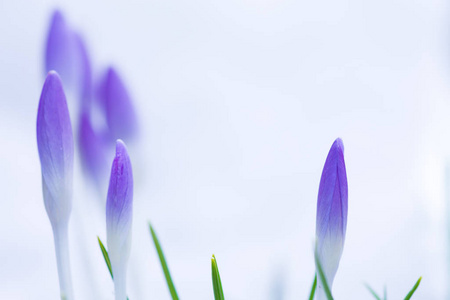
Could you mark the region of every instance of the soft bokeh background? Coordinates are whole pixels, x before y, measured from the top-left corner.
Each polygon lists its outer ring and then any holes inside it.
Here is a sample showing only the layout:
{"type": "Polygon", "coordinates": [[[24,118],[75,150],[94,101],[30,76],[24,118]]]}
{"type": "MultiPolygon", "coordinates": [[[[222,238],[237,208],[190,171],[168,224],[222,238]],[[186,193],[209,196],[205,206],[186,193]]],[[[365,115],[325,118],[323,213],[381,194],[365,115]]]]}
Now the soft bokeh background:
{"type": "MultiPolygon", "coordinates": [[[[349,219],[345,249],[333,288],[336,299],[370,299],[363,283],[368,282],[379,292],[387,285],[389,299],[402,299],[420,275],[424,278],[414,299],[448,299],[447,227],[446,170],[450,157],[449,2],[442,0],[355,1],[251,0],[207,1],[154,0],[146,1],[2,1],[0,7],[0,174],[2,194],[0,208],[0,299],[58,299],[59,290],[51,230],[42,201],[40,170],[35,134],[37,105],[44,77],[43,62],[46,33],[53,8],[61,8],[71,26],[82,32],[98,72],[111,63],[120,70],[134,98],[142,126],[141,141],[133,150],[136,181],[133,245],[129,271],[129,299],[170,299],[159,262],[148,232],[147,221],[151,220],[161,240],[178,292],[182,299],[213,299],[209,256],[216,254],[227,299],[306,299],[314,276],[313,247],[317,191],[322,167],[334,138],[344,138],[349,187],[349,219]]],[[[105,240],[104,217],[97,198],[78,167],[70,238],[76,299],[113,299],[113,287],[96,242],[97,234],[105,240]]]]}

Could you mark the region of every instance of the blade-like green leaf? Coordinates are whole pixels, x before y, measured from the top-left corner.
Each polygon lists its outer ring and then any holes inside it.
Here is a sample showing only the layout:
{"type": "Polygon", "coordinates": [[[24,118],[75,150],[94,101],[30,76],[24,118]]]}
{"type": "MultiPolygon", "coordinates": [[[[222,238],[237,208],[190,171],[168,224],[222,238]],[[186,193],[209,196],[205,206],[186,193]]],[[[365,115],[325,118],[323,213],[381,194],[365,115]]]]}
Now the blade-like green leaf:
{"type": "Polygon", "coordinates": [[[387,289],[385,285],[384,290],[384,300],[387,300],[387,289]]]}
{"type": "Polygon", "coordinates": [[[411,290],[407,295],[405,298],[405,300],[409,300],[412,296],[420,284],[420,283],[422,279],[422,277],[420,277],[415,284],[411,290]]]}
{"type": "Polygon", "coordinates": [[[221,281],[217,263],[216,259],[214,255],[213,254],[211,259],[212,273],[212,277],[213,285],[215,300],[225,300],[224,296],[221,281]]]}
{"type": "Polygon", "coordinates": [[[155,245],[164,274],[169,290],[173,300],[178,300],[179,298],[176,291],[174,284],[172,280],[168,266],[166,262],[164,254],[156,234],[153,228],[149,222],[149,226],[153,241],[155,245]]]}
{"type": "Polygon", "coordinates": [[[102,253],[106,264],[107,264],[108,269],[112,278],[113,278],[113,274],[111,264],[108,253],[106,249],[101,241],[99,237],[98,238],[98,242],[102,253]]]}
{"type": "Polygon", "coordinates": [[[313,300],[314,298],[316,288],[317,284],[317,274],[314,278],[313,284],[311,290],[309,298],[309,300],[313,300]]]}
{"type": "Polygon", "coordinates": [[[323,288],[328,300],[333,300],[333,295],[332,297],[331,291],[327,282],[325,274],[324,274],[322,266],[319,258],[317,254],[317,252],[315,252],[315,260],[318,274],[321,281],[323,285],[323,288]]]}
{"type": "MultiPolygon", "coordinates": [[[[106,249],[101,241],[99,237],[98,236],[98,240],[100,248],[104,258],[105,262],[106,263],[112,279],[113,279],[113,274],[110,260],[109,255],[106,249]]],[[[129,300],[128,296],[127,299],[128,300],[129,300]]]]}
{"type": "Polygon", "coordinates": [[[380,296],[367,284],[365,284],[366,287],[373,296],[375,299],[380,300],[381,300],[380,296]]]}

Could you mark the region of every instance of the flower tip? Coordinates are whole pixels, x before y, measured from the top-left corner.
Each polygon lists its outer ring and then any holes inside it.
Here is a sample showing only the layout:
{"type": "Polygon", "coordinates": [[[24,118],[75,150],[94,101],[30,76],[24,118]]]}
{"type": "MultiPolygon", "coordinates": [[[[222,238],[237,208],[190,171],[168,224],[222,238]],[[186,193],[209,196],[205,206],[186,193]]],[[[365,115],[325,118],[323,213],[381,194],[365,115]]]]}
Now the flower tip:
{"type": "Polygon", "coordinates": [[[127,150],[127,148],[125,144],[121,139],[117,139],[116,144],[116,156],[122,156],[124,154],[128,155],[127,150]]]}
{"type": "Polygon", "coordinates": [[[51,27],[56,26],[62,23],[65,23],[65,19],[63,14],[61,10],[59,9],[55,9],[53,12],[51,19],[51,27]]]}
{"type": "Polygon", "coordinates": [[[122,84],[122,80],[119,74],[119,73],[114,66],[110,65],[111,66],[108,66],[105,73],[104,74],[106,88],[108,88],[108,85],[113,84],[117,84],[117,82],[121,82],[119,83],[122,84]]]}
{"type": "Polygon", "coordinates": [[[108,76],[118,76],[118,74],[116,70],[113,66],[108,66],[107,71],[108,72],[106,72],[108,76]]]}
{"type": "Polygon", "coordinates": [[[62,83],[61,79],[59,75],[56,71],[53,70],[48,72],[43,87],[41,95],[38,115],[43,112],[40,110],[44,108],[44,103],[49,101],[58,103],[46,109],[55,109],[63,103],[63,106],[66,105],[65,101],[66,101],[62,83]]]}
{"type": "Polygon", "coordinates": [[[116,142],[116,150],[125,148],[126,147],[124,142],[120,139],[117,139],[116,142]]]}
{"type": "Polygon", "coordinates": [[[46,81],[49,80],[57,80],[61,81],[59,74],[55,70],[51,70],[47,73],[46,80],[46,81]]]}
{"type": "MultiPolygon", "coordinates": [[[[116,142],[116,151],[112,167],[110,181],[110,187],[116,185],[120,187],[125,191],[130,190],[131,194],[123,198],[127,198],[127,202],[132,200],[132,191],[133,183],[132,168],[130,158],[125,144],[122,140],[118,139],[116,142]]],[[[111,192],[116,193],[119,192],[114,188],[111,192]]]]}
{"type": "Polygon", "coordinates": [[[337,149],[335,150],[342,152],[343,154],[344,150],[344,146],[343,142],[341,138],[337,138],[334,142],[332,146],[332,149],[337,149]]]}

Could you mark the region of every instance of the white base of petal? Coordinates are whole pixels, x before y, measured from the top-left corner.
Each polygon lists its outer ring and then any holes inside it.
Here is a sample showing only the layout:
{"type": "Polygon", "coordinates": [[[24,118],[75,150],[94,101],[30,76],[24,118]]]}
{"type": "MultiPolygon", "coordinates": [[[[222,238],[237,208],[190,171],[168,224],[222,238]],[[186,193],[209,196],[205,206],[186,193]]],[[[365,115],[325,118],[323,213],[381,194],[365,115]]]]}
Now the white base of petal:
{"type": "Polygon", "coordinates": [[[57,264],[59,280],[60,288],[61,299],[66,300],[74,300],[73,294],[72,281],[70,267],[69,247],[68,240],[68,226],[69,225],[65,224],[60,226],[53,226],[53,231],[57,264]]]}

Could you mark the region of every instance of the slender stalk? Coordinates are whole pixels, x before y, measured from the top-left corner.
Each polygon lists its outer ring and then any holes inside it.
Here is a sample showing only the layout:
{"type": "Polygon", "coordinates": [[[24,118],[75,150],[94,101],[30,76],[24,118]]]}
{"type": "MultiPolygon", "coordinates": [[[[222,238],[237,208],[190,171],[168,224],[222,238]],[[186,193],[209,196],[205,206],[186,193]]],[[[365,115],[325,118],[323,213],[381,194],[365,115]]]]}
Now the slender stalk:
{"type": "Polygon", "coordinates": [[[66,223],[64,224],[59,224],[56,226],[52,226],[53,231],[58,272],[60,288],[60,295],[61,299],[66,300],[74,300],[73,293],[70,265],[69,247],[68,240],[68,224],[66,223]]]}
{"type": "Polygon", "coordinates": [[[316,294],[316,298],[314,299],[319,300],[326,300],[328,299],[327,295],[324,290],[322,285],[319,280],[319,283],[317,287],[316,294]]]}
{"type": "Polygon", "coordinates": [[[112,267],[114,276],[113,280],[114,280],[115,295],[115,299],[118,300],[125,300],[127,299],[126,286],[126,264],[120,263],[122,264],[114,264],[113,262],[112,267]]]}

